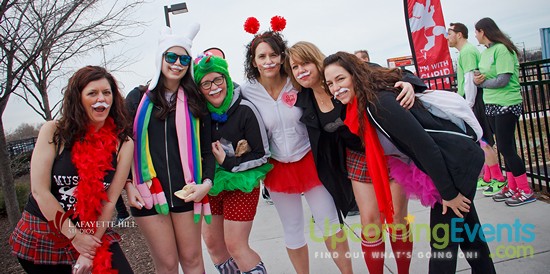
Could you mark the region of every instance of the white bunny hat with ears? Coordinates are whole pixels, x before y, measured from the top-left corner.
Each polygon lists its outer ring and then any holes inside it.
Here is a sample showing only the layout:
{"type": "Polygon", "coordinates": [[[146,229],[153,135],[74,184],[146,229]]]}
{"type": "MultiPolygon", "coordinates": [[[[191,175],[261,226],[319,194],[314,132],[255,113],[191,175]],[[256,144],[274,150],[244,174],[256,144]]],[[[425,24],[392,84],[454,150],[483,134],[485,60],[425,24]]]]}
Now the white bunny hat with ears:
{"type": "MultiPolygon", "coordinates": [[[[156,54],[156,58],[155,62],[156,68],[155,74],[151,80],[148,89],[153,90],[156,86],[158,82],[161,72],[163,54],[170,48],[176,46],[182,47],[187,51],[188,55],[193,56],[191,51],[193,39],[194,39],[200,29],[200,25],[197,23],[192,23],[188,28],[187,32],[185,32],[181,35],[172,34],[172,29],[168,27],[163,27],[161,31],[156,54]]],[[[189,66],[190,73],[193,77],[193,67],[192,62],[189,66]]]]}

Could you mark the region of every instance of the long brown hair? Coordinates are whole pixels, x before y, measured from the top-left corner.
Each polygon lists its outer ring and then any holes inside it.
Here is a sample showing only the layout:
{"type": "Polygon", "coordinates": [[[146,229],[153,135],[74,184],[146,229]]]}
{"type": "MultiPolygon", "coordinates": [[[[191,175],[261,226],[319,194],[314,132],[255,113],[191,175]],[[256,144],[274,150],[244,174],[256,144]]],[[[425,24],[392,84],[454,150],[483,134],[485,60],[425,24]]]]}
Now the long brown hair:
{"type": "Polygon", "coordinates": [[[490,18],[486,17],[479,20],[475,25],[475,29],[478,31],[483,31],[484,34],[490,42],[501,43],[512,53],[515,52],[519,57],[520,53],[517,48],[507,35],[502,32],[494,21],[490,18]]]}
{"type": "Polygon", "coordinates": [[[125,141],[131,134],[127,111],[124,105],[124,100],[121,94],[116,81],[112,75],[103,68],[98,66],[87,66],[80,69],[69,79],[68,84],[64,90],[64,95],[62,107],[60,112],[61,117],[57,123],[57,128],[53,140],[54,144],[59,145],[63,145],[69,149],[79,138],[84,137],[88,128],[89,122],[89,118],[81,102],[82,91],[90,82],[105,79],[109,82],[113,97],[113,101],[109,111],[109,117],[113,118],[118,136],[119,141],[125,141]]]}
{"type": "MultiPolygon", "coordinates": [[[[187,103],[192,114],[198,118],[206,113],[206,103],[204,98],[200,92],[192,77],[191,69],[192,63],[180,81],[180,86],[183,87],[184,92],[187,97],[187,103]]],[[[175,111],[176,105],[175,103],[168,102],[165,97],[166,88],[165,87],[165,77],[161,72],[159,79],[155,88],[149,93],[149,97],[154,106],[159,108],[160,110],[155,116],[155,117],[164,121],[170,112],[175,111]]],[[[173,95],[176,96],[177,92],[173,95]]]]}
{"type": "MultiPolygon", "coordinates": [[[[377,98],[377,92],[384,90],[391,91],[398,93],[398,89],[394,87],[395,83],[402,79],[401,73],[399,69],[376,68],[372,67],[352,54],[345,52],[338,52],[325,58],[323,65],[324,69],[329,65],[334,64],[338,65],[345,69],[352,76],[352,82],[357,99],[358,109],[358,113],[365,113],[366,107],[374,103],[377,98]]],[[[364,115],[360,115],[360,129],[363,133],[364,124],[368,121],[364,121],[364,115]]],[[[362,133],[360,137],[362,138],[362,133]]]]}

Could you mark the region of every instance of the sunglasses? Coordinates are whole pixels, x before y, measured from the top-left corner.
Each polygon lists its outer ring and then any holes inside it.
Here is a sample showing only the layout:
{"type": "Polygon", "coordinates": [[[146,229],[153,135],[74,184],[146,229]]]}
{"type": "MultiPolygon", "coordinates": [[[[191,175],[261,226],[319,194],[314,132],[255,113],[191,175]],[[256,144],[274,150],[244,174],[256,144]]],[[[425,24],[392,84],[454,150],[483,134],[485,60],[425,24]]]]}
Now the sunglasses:
{"type": "Polygon", "coordinates": [[[165,52],[164,55],[164,59],[167,63],[172,64],[174,64],[178,59],[179,57],[180,63],[180,64],[184,66],[188,66],[190,63],[192,58],[188,55],[179,55],[175,53],[171,52],[165,52]]]}

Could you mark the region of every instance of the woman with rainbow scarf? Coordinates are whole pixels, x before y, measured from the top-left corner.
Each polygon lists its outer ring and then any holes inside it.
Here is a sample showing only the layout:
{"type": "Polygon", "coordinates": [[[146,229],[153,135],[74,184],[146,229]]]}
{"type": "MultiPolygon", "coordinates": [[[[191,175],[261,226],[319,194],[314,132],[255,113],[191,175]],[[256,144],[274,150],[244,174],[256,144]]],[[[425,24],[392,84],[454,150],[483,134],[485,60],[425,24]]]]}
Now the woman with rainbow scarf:
{"type": "Polygon", "coordinates": [[[215,175],[215,186],[210,190],[209,194],[212,207],[212,224],[203,227],[203,236],[212,260],[220,273],[266,273],[266,269],[259,255],[248,245],[249,237],[259,198],[259,180],[263,179],[273,166],[267,162],[270,155],[268,139],[265,127],[259,113],[252,103],[242,98],[239,87],[235,88],[228,71],[227,61],[220,57],[210,55],[201,57],[194,67],[195,80],[201,92],[205,96],[212,120],[212,151],[218,165],[215,175]]]}
{"type": "Polygon", "coordinates": [[[133,173],[133,180],[126,185],[131,211],[148,244],[157,273],[178,273],[178,262],[185,273],[204,273],[204,266],[202,256],[200,219],[203,212],[207,223],[211,221],[210,210],[207,194],[212,186],[215,165],[211,149],[210,117],[206,115],[205,104],[192,78],[191,53],[192,40],[200,29],[196,23],[185,36],[173,35],[168,27],[161,35],[157,51],[155,75],[147,87],[136,88],[127,95],[127,106],[134,117],[133,129],[135,142],[133,173]],[[182,200],[173,194],[185,187],[189,189],[182,200]]]}

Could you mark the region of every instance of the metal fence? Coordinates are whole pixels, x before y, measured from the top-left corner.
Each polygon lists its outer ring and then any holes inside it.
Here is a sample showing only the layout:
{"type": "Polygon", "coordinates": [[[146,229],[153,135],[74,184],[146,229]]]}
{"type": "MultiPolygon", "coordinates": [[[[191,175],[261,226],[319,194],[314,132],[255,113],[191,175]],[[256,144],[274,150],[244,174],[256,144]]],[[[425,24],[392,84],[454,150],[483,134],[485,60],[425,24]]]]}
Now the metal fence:
{"type": "Polygon", "coordinates": [[[7,145],[9,155],[12,157],[16,156],[22,153],[29,152],[33,150],[37,139],[37,137],[33,137],[25,139],[24,139],[8,142],[7,145]]]}
{"type": "MultiPolygon", "coordinates": [[[[520,63],[520,82],[522,91],[524,112],[517,125],[516,136],[518,148],[518,152],[524,161],[526,166],[527,174],[531,180],[531,184],[534,190],[541,191],[545,187],[546,191],[550,192],[550,156],[548,142],[550,139],[550,71],[550,59],[520,63]]],[[[456,91],[456,74],[423,79],[431,89],[443,89],[456,91]],[[450,83],[450,88],[446,88],[441,83],[450,83]]],[[[502,165],[503,162],[499,153],[499,159],[502,165]]]]}

